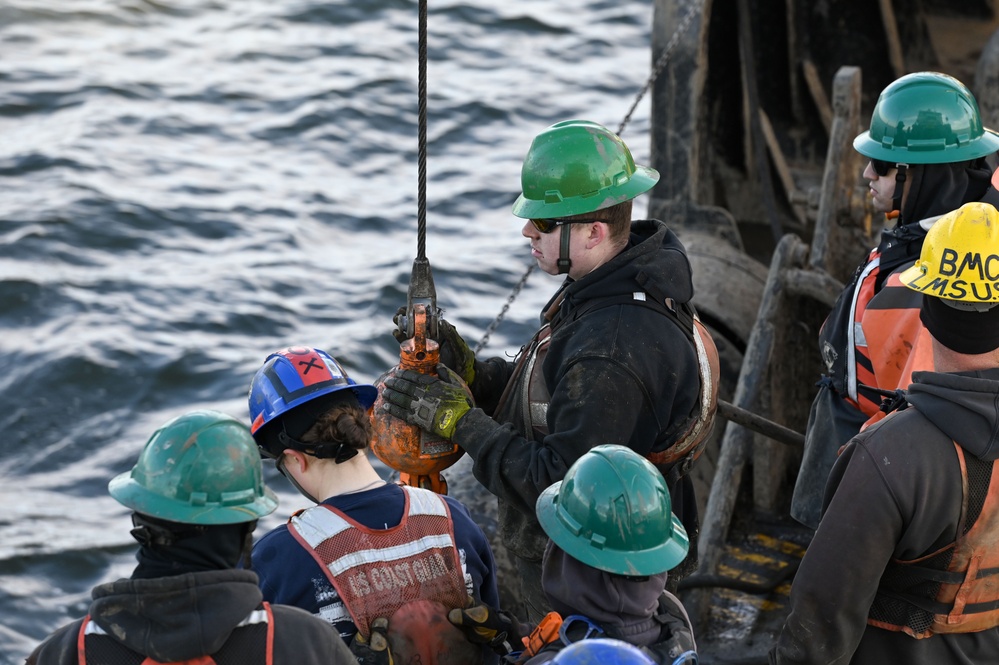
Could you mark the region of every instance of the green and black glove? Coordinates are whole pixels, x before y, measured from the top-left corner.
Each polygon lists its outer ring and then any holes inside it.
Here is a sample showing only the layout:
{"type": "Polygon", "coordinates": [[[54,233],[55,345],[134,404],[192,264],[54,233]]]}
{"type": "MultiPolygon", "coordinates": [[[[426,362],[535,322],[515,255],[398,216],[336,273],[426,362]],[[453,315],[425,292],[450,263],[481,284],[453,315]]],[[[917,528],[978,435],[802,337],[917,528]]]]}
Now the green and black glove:
{"type": "MultiPolygon", "coordinates": [[[[440,346],[440,361],[458,374],[467,385],[471,386],[475,378],[475,356],[473,351],[457,331],[454,326],[442,318],[438,318],[438,342],[440,346]]],[[[395,338],[400,344],[408,338],[406,329],[408,323],[406,315],[406,307],[401,307],[396,313],[392,320],[396,327],[392,332],[395,338]]]]}
{"type": "Polygon", "coordinates": [[[377,618],[372,621],[370,628],[370,635],[367,640],[358,631],[351,642],[349,649],[359,665],[394,665],[394,660],[387,637],[388,619],[384,618],[377,618]]]}
{"type": "Polygon", "coordinates": [[[505,611],[495,609],[485,604],[473,604],[468,608],[451,610],[448,615],[449,621],[460,629],[469,641],[476,644],[485,644],[501,657],[516,651],[520,651],[523,647],[521,636],[522,631],[519,622],[505,611]]]}
{"type": "Polygon", "coordinates": [[[437,368],[439,378],[410,370],[403,370],[385,379],[382,395],[385,410],[395,417],[449,440],[453,437],[458,422],[474,405],[455,372],[440,363],[437,368]]]}

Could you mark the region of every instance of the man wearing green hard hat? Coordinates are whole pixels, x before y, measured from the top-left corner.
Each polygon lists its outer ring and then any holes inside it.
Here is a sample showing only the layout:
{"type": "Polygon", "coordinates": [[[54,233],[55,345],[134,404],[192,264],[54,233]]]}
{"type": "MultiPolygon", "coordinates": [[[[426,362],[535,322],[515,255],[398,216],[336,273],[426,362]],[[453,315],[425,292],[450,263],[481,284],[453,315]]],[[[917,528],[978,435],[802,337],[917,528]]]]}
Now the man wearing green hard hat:
{"type": "MultiPolygon", "coordinates": [[[[447,321],[440,321],[441,361],[460,375],[474,394],[476,409],[458,386],[424,375],[404,371],[385,381],[386,411],[458,444],[473,458],[473,475],[498,498],[500,534],[517,568],[525,617],[536,623],[551,609],[540,590],[541,561],[547,539],[534,511],[539,494],[564,477],[571,464],[596,445],[611,443],[627,446],[652,462],[667,481],[675,510],[692,539],[698,532],[697,510],[688,471],[702,450],[713,421],[717,386],[717,351],[690,304],[693,293],[690,264],[678,237],[659,220],[632,221],[632,200],[653,187],[660,175],[652,168],[636,165],[627,144],[607,128],[587,120],[571,120],[552,125],[535,137],[522,166],[520,195],[513,206],[513,215],[526,220],[520,233],[529,241],[531,255],[543,271],[566,278],[542,312],[542,326],[513,362],[503,356],[480,360],[447,321]]],[[[697,567],[695,554],[686,558],[677,579],[697,567]]]]}
{"type": "MultiPolygon", "coordinates": [[[[686,611],[678,599],[666,590],[668,572],[686,558],[690,545],[687,532],[672,511],[669,489],[659,471],[645,458],[625,446],[607,444],[594,447],[575,462],[563,478],[543,491],[536,503],[538,521],[549,538],[543,559],[541,589],[553,611],[541,620],[524,642],[524,650],[515,658],[507,653],[505,661],[535,665],[561,661],[559,654],[574,643],[599,638],[620,640],[632,645],[651,662],[677,665],[697,663],[696,645],[686,611]]],[[[482,607],[451,611],[449,618],[472,638],[505,628],[494,613],[482,607]]]]}
{"type": "Polygon", "coordinates": [[[859,265],[850,284],[842,292],[818,334],[824,372],[810,411],[803,456],[792,500],[791,515],[811,528],[817,527],[825,483],[840,447],[867,425],[883,418],[882,400],[909,384],[913,371],[931,367],[930,338],[919,320],[920,299],[899,281],[899,273],[918,257],[926,234],[940,216],[968,202],[983,201],[999,205],[996,189],[990,188],[990,180],[999,143],[999,135],[983,127],[977,103],[971,92],[959,80],[937,72],[918,72],[901,77],[884,88],[871,115],[870,127],[855,138],[854,149],[868,160],[862,176],[870,182],[869,191],[873,209],[885,216],[879,242],[859,265]]]}
{"type": "Polygon", "coordinates": [[[110,480],[110,495],[132,511],[132,535],[139,543],[138,564],[130,578],[95,586],[87,616],[56,631],[29,655],[27,665],[85,665],[197,662],[202,665],[233,663],[280,665],[358,662],[334,629],[327,623],[298,608],[263,603],[256,574],[250,570],[251,535],[258,520],[276,510],[277,498],[263,483],[260,455],[248,429],[240,420],[216,411],[198,410],[176,417],[159,428],[147,442],[133,469],[110,480]]]}

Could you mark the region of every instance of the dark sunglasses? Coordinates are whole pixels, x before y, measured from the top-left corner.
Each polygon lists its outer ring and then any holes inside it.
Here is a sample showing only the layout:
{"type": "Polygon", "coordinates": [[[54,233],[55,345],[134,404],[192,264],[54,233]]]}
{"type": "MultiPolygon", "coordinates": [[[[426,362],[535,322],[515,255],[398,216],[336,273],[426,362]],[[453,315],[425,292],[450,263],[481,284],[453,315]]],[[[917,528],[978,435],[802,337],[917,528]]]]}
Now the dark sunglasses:
{"type": "Polygon", "coordinates": [[[529,220],[535,228],[542,234],[547,234],[551,232],[556,228],[567,224],[580,223],[590,223],[594,221],[602,221],[600,220],[573,220],[551,219],[532,219],[529,220]]]}
{"type": "Polygon", "coordinates": [[[880,177],[886,177],[890,170],[897,168],[895,163],[876,159],[870,159],[871,166],[875,173],[880,177]]]}

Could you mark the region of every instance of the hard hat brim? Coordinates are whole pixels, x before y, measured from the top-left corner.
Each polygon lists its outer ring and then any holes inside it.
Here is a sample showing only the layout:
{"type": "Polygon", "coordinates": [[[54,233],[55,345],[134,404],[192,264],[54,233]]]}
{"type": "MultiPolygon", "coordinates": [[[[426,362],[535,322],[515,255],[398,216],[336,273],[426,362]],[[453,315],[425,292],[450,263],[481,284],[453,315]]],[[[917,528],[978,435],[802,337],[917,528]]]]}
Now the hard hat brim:
{"type": "Polygon", "coordinates": [[[551,202],[544,200],[527,199],[522,193],[515,202],[512,209],[513,216],[525,219],[536,218],[561,218],[601,210],[632,199],[649,190],[659,181],[660,173],[651,167],[636,165],[634,174],[622,185],[611,186],[586,195],[571,197],[551,202]]]}
{"type": "Polygon", "coordinates": [[[243,523],[259,519],[273,512],[277,508],[278,500],[274,492],[265,486],[263,496],[259,496],[250,502],[231,505],[208,503],[201,505],[193,505],[152,492],[136,481],[128,471],[118,475],[109,482],[108,488],[109,494],[121,504],[140,513],[179,523],[207,525],[217,525],[243,523]]]}
{"type": "Polygon", "coordinates": [[[853,140],[853,148],[864,157],[893,163],[916,164],[942,164],[966,161],[989,155],[999,151],[999,133],[985,127],[981,138],[961,145],[948,145],[944,147],[936,147],[919,150],[911,146],[907,146],[893,148],[871,138],[869,130],[861,133],[853,140]]]}
{"type": "Polygon", "coordinates": [[[653,548],[635,551],[623,551],[597,547],[588,537],[574,532],[558,517],[557,498],[562,482],[558,481],[544,490],[536,503],[536,511],[539,522],[547,535],[557,546],[574,558],[587,565],[611,573],[629,576],[645,576],[658,574],[676,567],[687,555],[689,548],[689,540],[683,525],[675,515],[671,514],[673,534],[665,543],[653,548]]]}
{"type": "Polygon", "coordinates": [[[919,289],[914,289],[910,285],[925,274],[925,272],[918,259],[914,264],[900,273],[899,274],[899,279],[902,284],[919,292],[919,289]]]}

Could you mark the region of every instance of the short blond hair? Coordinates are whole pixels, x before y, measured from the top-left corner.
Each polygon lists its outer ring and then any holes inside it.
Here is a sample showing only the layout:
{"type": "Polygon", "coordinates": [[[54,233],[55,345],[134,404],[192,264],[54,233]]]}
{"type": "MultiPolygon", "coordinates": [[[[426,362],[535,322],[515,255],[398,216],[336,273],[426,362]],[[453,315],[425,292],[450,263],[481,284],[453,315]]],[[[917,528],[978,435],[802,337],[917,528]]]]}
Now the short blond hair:
{"type": "Polygon", "coordinates": [[[600,221],[606,223],[609,228],[608,240],[614,244],[625,244],[630,233],[632,210],[632,200],[628,200],[607,208],[581,214],[559,218],[570,221],[600,221]]]}

